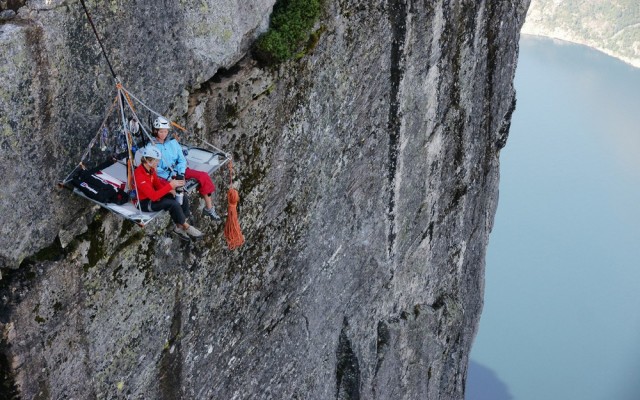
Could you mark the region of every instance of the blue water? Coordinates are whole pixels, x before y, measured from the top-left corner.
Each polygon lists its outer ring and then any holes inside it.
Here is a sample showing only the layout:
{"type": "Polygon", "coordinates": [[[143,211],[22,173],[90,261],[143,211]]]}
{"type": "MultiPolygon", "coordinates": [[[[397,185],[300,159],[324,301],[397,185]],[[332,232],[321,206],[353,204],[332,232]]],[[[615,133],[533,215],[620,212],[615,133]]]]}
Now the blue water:
{"type": "Polygon", "coordinates": [[[471,354],[475,367],[469,370],[467,400],[478,400],[496,384],[486,385],[478,379],[479,371],[488,370],[505,386],[501,389],[515,400],[639,400],[640,394],[640,70],[588,48],[539,38],[523,37],[516,76],[517,104],[507,145],[501,152],[501,175],[499,204],[487,256],[485,304],[478,335],[471,354]]]}

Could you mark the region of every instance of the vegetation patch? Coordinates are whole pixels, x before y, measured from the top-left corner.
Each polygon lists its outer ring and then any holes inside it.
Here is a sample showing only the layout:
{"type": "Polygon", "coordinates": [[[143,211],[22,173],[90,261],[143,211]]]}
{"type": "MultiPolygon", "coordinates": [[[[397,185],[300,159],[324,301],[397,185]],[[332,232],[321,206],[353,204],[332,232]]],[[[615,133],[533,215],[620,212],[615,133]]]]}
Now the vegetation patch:
{"type": "Polygon", "coordinates": [[[257,59],[269,65],[276,64],[293,58],[296,54],[298,49],[308,40],[312,29],[320,15],[322,0],[278,0],[274,6],[270,21],[270,29],[258,39],[255,50],[255,54],[257,59]]]}
{"type": "Polygon", "coordinates": [[[301,54],[303,55],[305,53],[309,53],[313,51],[317,45],[322,35],[326,30],[327,29],[325,25],[322,25],[321,27],[312,33],[311,34],[308,40],[305,48],[305,52],[301,54]]]}

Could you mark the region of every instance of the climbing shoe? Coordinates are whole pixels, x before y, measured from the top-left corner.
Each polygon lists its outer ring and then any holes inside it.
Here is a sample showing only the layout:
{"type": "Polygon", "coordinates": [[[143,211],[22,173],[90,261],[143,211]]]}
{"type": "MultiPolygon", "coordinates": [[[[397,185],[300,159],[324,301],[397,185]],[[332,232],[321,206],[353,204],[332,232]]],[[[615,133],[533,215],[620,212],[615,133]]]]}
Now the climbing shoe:
{"type": "Polygon", "coordinates": [[[185,230],[177,226],[175,226],[173,232],[181,239],[186,241],[190,241],[191,240],[187,232],[187,230],[185,230]]]}
{"type": "Polygon", "coordinates": [[[190,236],[194,238],[199,238],[203,236],[203,233],[198,229],[193,226],[189,226],[184,232],[185,232],[190,236]]]}
{"type": "Polygon", "coordinates": [[[203,215],[207,216],[208,217],[217,222],[219,222],[221,221],[221,217],[216,213],[215,208],[216,207],[213,207],[209,209],[205,208],[203,210],[203,215]]]}

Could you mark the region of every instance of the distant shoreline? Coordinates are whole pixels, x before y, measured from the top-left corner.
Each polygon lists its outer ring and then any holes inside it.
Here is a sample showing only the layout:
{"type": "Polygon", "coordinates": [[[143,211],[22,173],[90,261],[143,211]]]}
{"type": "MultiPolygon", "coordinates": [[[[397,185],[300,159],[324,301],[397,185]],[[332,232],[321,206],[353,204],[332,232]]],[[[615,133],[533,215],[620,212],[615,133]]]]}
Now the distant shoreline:
{"type": "Polygon", "coordinates": [[[564,42],[581,45],[585,46],[617,59],[632,67],[636,68],[640,68],[640,60],[628,58],[615,53],[607,49],[602,48],[573,38],[563,37],[559,35],[554,35],[542,33],[535,33],[527,32],[523,29],[520,34],[524,36],[538,37],[562,41],[564,42]]]}

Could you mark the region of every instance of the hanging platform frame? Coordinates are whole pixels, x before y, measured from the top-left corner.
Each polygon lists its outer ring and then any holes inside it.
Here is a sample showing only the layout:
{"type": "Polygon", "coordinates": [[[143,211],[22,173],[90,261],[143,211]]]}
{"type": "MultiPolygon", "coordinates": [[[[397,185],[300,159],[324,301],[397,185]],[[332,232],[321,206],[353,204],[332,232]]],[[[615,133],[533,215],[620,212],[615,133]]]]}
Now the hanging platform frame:
{"type": "MultiPolygon", "coordinates": [[[[134,199],[124,204],[104,203],[88,197],[72,184],[74,176],[82,170],[89,170],[103,181],[120,188],[135,196],[135,177],[133,171],[140,161],[140,157],[135,157],[136,149],[155,142],[151,135],[150,120],[154,117],[166,117],[153,110],[127,90],[118,82],[116,86],[117,94],[96,134],[83,154],[81,160],[66,178],[60,182],[61,186],[70,189],[73,193],[143,227],[163,212],[148,212],[142,211],[138,202],[134,199]],[[136,104],[142,107],[149,114],[149,125],[145,125],[135,108],[136,104]],[[119,110],[119,120],[115,123],[109,119],[114,113],[116,106],[119,110]],[[96,152],[99,163],[96,167],[88,168],[86,164],[96,158],[96,152]],[[109,133],[115,131],[115,136],[109,133]]],[[[171,122],[172,127],[182,132],[185,136],[197,143],[180,143],[189,168],[205,172],[211,176],[221,167],[230,162],[232,156],[208,142],[191,134],[186,129],[175,122],[171,122]]],[[[198,185],[195,180],[188,180],[185,188],[187,192],[192,192],[198,185]]],[[[180,142],[178,135],[172,131],[174,138],[180,142]]]]}

